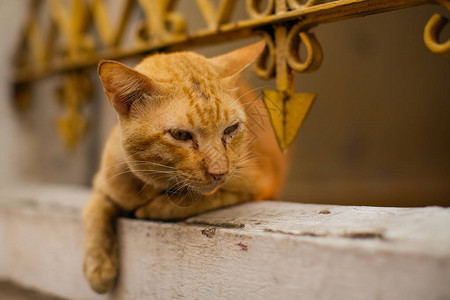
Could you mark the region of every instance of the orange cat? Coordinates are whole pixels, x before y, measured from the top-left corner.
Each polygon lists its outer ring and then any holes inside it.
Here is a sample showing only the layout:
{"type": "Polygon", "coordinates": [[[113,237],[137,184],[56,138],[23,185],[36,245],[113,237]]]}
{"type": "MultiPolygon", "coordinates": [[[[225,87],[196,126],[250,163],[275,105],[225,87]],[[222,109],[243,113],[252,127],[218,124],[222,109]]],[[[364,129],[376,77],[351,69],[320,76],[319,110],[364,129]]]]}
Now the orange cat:
{"type": "Polygon", "coordinates": [[[100,170],[95,177],[93,193],[83,212],[83,220],[85,231],[85,249],[84,272],[92,288],[99,293],[109,291],[117,275],[117,243],[115,233],[116,218],[123,213],[134,213],[135,217],[159,220],[181,219],[214,209],[251,200],[278,198],[286,170],[286,158],[279,150],[267,117],[260,118],[265,111],[255,93],[238,80],[242,71],[257,58],[264,48],[264,41],[211,59],[189,52],[153,55],[143,60],[134,70],[114,61],[104,61],[99,64],[98,70],[105,92],[119,119],[119,123],[113,130],[104,150],[100,170]]]}

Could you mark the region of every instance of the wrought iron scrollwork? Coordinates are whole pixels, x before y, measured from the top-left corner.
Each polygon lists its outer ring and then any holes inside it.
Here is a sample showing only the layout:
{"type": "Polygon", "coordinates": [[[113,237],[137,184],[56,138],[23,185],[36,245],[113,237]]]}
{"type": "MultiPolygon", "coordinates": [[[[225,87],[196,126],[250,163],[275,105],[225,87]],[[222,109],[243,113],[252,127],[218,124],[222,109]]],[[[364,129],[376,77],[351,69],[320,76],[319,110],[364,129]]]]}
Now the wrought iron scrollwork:
{"type": "Polygon", "coordinates": [[[266,44],[265,48],[260,56],[255,63],[254,68],[256,75],[264,79],[268,79],[272,78],[275,74],[276,55],[276,51],[274,42],[272,36],[268,33],[260,30],[259,34],[264,38],[266,44]]]}
{"type": "MultiPolygon", "coordinates": [[[[97,64],[99,59],[120,59],[151,52],[183,47],[251,36],[258,33],[266,40],[266,48],[256,64],[255,71],[258,76],[267,79],[275,77],[278,86],[276,91],[265,90],[264,97],[280,146],[283,150],[291,144],[316,95],[311,93],[297,94],[293,91],[295,71],[304,73],[318,70],[322,60],[322,50],[311,29],[318,24],[429,3],[440,3],[450,12],[450,0],[345,0],[335,1],[311,0],[246,0],[247,20],[232,21],[232,15],[237,6],[238,0],[198,0],[191,2],[196,4],[206,24],[206,28],[193,32],[188,32],[185,15],[175,9],[179,0],[123,0],[115,21],[108,12],[105,0],[30,0],[30,8],[15,59],[14,89],[17,107],[25,109],[30,101],[30,85],[38,79],[53,74],[62,74],[65,78],[60,95],[60,101],[66,108],[66,113],[57,124],[67,146],[74,148],[87,128],[87,121],[80,112],[85,101],[82,97],[89,97],[88,89],[82,78],[82,71],[97,64]],[[130,31],[135,33],[135,40],[130,43],[123,36],[130,24],[134,24],[130,31]],[[132,22],[133,10],[139,10],[140,22],[132,22]],[[303,44],[306,50],[306,57],[301,60],[299,48],[303,44]],[[49,22],[44,26],[40,22],[43,14],[47,14],[49,22]]],[[[439,36],[448,20],[437,13],[427,23],[424,33],[425,44],[432,52],[450,56],[450,40],[440,44],[439,36]]]]}
{"type": "Polygon", "coordinates": [[[71,150],[75,150],[78,143],[82,138],[87,130],[89,121],[83,115],[81,111],[84,104],[91,98],[92,92],[92,87],[88,78],[84,72],[71,72],[64,76],[61,86],[57,91],[57,101],[65,108],[65,112],[57,121],[57,126],[61,136],[62,136],[66,146],[71,150]]]}
{"type": "Polygon", "coordinates": [[[307,7],[319,4],[324,3],[324,0],[308,0],[304,3],[301,3],[301,1],[295,0],[287,0],[287,4],[288,3],[290,8],[294,10],[298,10],[303,9],[307,7]]]}
{"type": "Polygon", "coordinates": [[[295,70],[299,72],[312,72],[318,69],[320,66],[323,58],[322,49],[315,36],[313,33],[305,32],[301,32],[301,24],[297,24],[291,29],[287,38],[287,47],[289,50],[287,54],[287,61],[290,67],[295,70]],[[307,56],[304,62],[301,61],[299,47],[300,43],[304,44],[307,52],[307,56]]]}
{"type": "MultiPolygon", "coordinates": [[[[441,43],[439,41],[439,37],[441,32],[449,20],[441,15],[436,13],[428,21],[424,30],[424,41],[429,50],[435,53],[445,56],[450,57],[450,40],[445,41],[447,42],[441,43]]],[[[446,8],[450,13],[450,1],[446,0],[439,0],[437,2],[446,8]]]]}
{"type": "Polygon", "coordinates": [[[255,18],[256,19],[265,17],[273,13],[275,9],[275,0],[268,0],[264,8],[263,5],[263,1],[261,0],[247,0],[247,11],[251,18],[255,18]]]}
{"type": "Polygon", "coordinates": [[[285,26],[277,26],[274,31],[273,36],[266,32],[261,33],[266,42],[266,48],[255,64],[255,73],[259,76],[266,79],[276,75],[277,86],[277,90],[264,90],[263,95],[263,99],[269,114],[274,131],[281,149],[285,150],[293,141],[313,102],[316,97],[315,93],[304,93],[296,94],[294,90],[294,71],[303,72],[311,72],[318,69],[322,60],[322,50],[314,34],[306,31],[302,31],[302,24],[299,23],[289,28],[285,26]],[[306,59],[301,62],[299,49],[300,43],[304,43],[307,53],[306,59]]]}

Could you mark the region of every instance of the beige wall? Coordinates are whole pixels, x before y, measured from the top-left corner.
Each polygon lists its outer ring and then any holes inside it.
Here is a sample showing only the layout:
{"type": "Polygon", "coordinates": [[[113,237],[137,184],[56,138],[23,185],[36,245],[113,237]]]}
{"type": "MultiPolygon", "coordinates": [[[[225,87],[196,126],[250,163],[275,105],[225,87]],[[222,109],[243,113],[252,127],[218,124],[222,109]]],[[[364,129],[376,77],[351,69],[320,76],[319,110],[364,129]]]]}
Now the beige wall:
{"type": "MultiPolygon", "coordinates": [[[[62,107],[58,105],[55,95],[55,90],[60,84],[62,78],[52,77],[39,81],[33,88],[31,105],[27,111],[20,113],[13,106],[12,80],[13,58],[27,12],[27,5],[30,1],[5,0],[0,2],[0,36],[1,40],[0,55],[0,138],[1,145],[0,156],[0,183],[5,184],[12,182],[19,182],[24,185],[29,181],[39,181],[89,184],[94,167],[97,163],[96,156],[91,153],[96,153],[95,132],[96,110],[98,101],[94,100],[92,105],[86,107],[86,114],[91,116],[94,121],[91,125],[93,129],[76,152],[71,153],[66,150],[60,140],[55,125],[59,116],[63,113],[62,107]]],[[[96,80],[95,74],[92,73],[93,79],[96,80]]]]}
{"type": "MultiPolygon", "coordinates": [[[[319,95],[297,139],[295,158],[284,196],[286,200],[294,201],[398,205],[417,205],[429,203],[450,203],[450,60],[431,53],[424,46],[422,36],[425,23],[434,12],[446,13],[438,6],[425,6],[319,26],[314,31],[322,46],[325,57],[321,68],[315,74],[297,75],[297,92],[317,92],[319,95]]],[[[9,85],[5,79],[9,74],[7,68],[1,68],[0,88],[1,138],[3,142],[0,158],[2,167],[0,177],[5,178],[88,184],[97,164],[100,148],[115,118],[98,85],[96,98],[85,109],[93,121],[90,132],[76,153],[70,154],[62,147],[53,123],[61,111],[53,98],[53,91],[58,82],[58,77],[43,81],[36,89],[33,105],[27,113],[18,116],[10,107],[9,85]]],[[[5,44],[1,47],[0,58],[3,66],[8,65],[23,15],[23,1],[8,0],[0,4],[1,23],[1,36],[5,44]]],[[[222,53],[250,42],[246,40],[194,50],[207,55],[222,53]]],[[[189,23],[192,30],[204,26],[196,8],[182,0],[180,10],[189,12],[189,23]]],[[[272,88],[274,83],[252,78],[253,85],[272,88]]],[[[92,69],[92,79],[96,75],[92,69]]]]}
{"type": "Polygon", "coordinates": [[[16,140],[19,133],[17,121],[10,104],[11,99],[10,94],[10,87],[9,82],[10,76],[10,57],[13,49],[13,45],[17,42],[16,36],[17,32],[16,28],[20,25],[22,18],[21,9],[23,9],[23,1],[4,1],[0,3],[0,36],[2,43],[0,50],[0,141],[0,175],[1,181],[12,181],[17,179],[19,173],[15,163],[18,157],[17,152],[16,140]]]}

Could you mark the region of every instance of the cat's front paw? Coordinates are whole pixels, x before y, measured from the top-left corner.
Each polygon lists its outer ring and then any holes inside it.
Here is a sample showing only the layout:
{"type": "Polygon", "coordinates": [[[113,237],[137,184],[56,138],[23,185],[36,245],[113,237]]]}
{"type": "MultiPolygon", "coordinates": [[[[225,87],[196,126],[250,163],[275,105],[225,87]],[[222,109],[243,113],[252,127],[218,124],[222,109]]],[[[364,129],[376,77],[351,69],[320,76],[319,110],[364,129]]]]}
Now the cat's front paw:
{"type": "Polygon", "coordinates": [[[117,275],[117,254],[108,254],[101,250],[94,250],[96,251],[91,251],[86,254],[84,262],[84,272],[87,279],[92,289],[99,293],[105,293],[110,290],[114,283],[117,275]]]}

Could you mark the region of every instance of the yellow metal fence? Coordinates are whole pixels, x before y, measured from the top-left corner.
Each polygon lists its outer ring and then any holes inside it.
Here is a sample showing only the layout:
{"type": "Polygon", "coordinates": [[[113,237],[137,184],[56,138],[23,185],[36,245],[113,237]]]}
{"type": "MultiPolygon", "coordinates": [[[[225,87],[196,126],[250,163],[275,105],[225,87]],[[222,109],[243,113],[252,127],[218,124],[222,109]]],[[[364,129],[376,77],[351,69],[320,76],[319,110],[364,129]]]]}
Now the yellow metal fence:
{"type": "MultiPolygon", "coordinates": [[[[16,103],[19,109],[25,109],[30,101],[30,89],[37,80],[52,75],[65,76],[64,81],[57,94],[66,111],[58,122],[60,132],[68,148],[75,148],[87,129],[87,121],[81,112],[82,105],[90,98],[90,83],[84,75],[85,70],[97,65],[99,59],[122,59],[159,51],[171,51],[191,46],[208,44],[259,35],[266,40],[266,48],[255,65],[255,74],[266,79],[275,78],[277,90],[264,90],[263,97],[280,147],[285,150],[293,141],[316,96],[312,93],[294,93],[294,82],[295,72],[311,72],[319,68],[322,60],[322,49],[317,39],[310,29],[320,24],[426,4],[440,4],[450,11],[450,0],[342,0],[326,2],[322,0],[246,0],[247,19],[232,22],[232,16],[236,9],[238,0],[192,0],[201,13],[207,26],[194,32],[189,31],[186,16],[176,9],[178,0],[123,0],[117,19],[110,17],[106,0],[71,0],[69,5],[59,0],[30,0],[30,8],[15,58],[14,86],[16,103]],[[130,25],[135,36],[132,44],[123,43],[126,30],[130,25]],[[299,47],[302,42],[308,55],[304,59],[300,58],[299,47]],[[137,22],[132,22],[133,11],[140,11],[142,18],[137,22]],[[43,14],[50,22],[40,22],[43,14]]],[[[449,19],[435,13],[425,26],[424,39],[426,45],[432,52],[450,57],[450,41],[439,43],[439,35],[449,19]]]]}

